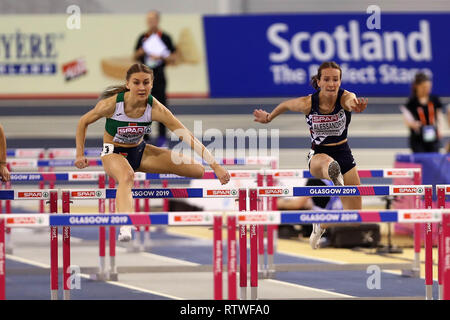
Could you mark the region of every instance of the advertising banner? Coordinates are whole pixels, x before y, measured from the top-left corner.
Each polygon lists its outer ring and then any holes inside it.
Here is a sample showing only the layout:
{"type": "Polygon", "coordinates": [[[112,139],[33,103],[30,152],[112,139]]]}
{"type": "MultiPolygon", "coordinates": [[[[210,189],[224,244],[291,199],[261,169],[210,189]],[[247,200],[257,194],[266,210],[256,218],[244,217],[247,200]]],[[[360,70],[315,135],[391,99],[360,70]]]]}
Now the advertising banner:
{"type": "Polygon", "coordinates": [[[450,13],[430,14],[381,14],[377,23],[376,17],[366,14],[333,14],[309,13],[307,14],[276,15],[212,16],[204,16],[204,23],[211,97],[253,97],[276,96],[299,96],[311,93],[315,90],[309,84],[312,76],[316,74],[319,65],[325,61],[334,61],[340,64],[343,71],[342,87],[361,96],[408,96],[411,91],[411,83],[416,72],[425,72],[433,78],[433,93],[444,96],[450,96],[450,43],[444,40],[445,34],[450,28],[450,13]]]}
{"type": "MultiPolygon", "coordinates": [[[[73,18],[69,15],[3,15],[0,21],[0,98],[17,97],[96,97],[107,86],[124,83],[126,70],[134,62],[132,58],[138,37],[147,30],[145,12],[141,15],[85,14],[81,13],[78,26],[73,23],[73,18]]],[[[171,36],[173,42],[180,54],[176,64],[166,68],[169,95],[205,96],[208,92],[206,64],[202,20],[200,15],[162,15],[160,24],[160,28],[171,36]]]]}

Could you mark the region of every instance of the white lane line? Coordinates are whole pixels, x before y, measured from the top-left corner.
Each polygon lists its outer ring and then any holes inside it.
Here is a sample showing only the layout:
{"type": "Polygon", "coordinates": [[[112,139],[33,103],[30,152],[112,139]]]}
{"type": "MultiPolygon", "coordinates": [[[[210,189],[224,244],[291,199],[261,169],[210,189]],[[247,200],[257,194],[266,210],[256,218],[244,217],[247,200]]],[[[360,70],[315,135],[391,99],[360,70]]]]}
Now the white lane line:
{"type": "MultiPolygon", "coordinates": [[[[47,268],[51,267],[49,265],[34,261],[24,258],[8,254],[6,254],[6,258],[9,259],[19,262],[32,265],[38,267],[43,268],[47,268]]],[[[6,273],[7,275],[7,272],[6,273]]]]}
{"type": "MultiPolygon", "coordinates": [[[[185,300],[182,298],[178,297],[159,292],[142,288],[127,284],[116,281],[105,281],[105,282],[115,286],[121,287],[142,292],[151,294],[164,297],[171,299],[178,300],[185,300]]],[[[6,253],[6,258],[19,262],[32,265],[37,267],[44,268],[50,268],[50,265],[45,264],[31,260],[22,257],[14,256],[6,253]]],[[[80,274],[80,277],[87,279],[90,279],[90,276],[86,274],[80,274]]]]}
{"type": "Polygon", "coordinates": [[[170,295],[163,293],[150,290],[123,283],[117,282],[107,281],[105,282],[116,286],[117,286],[139,291],[152,294],[155,295],[161,296],[172,299],[177,300],[184,300],[184,298],[182,298],[170,295]]]}
{"type": "Polygon", "coordinates": [[[264,281],[268,281],[276,283],[282,285],[294,287],[303,289],[322,293],[327,294],[333,295],[341,297],[352,298],[357,298],[354,296],[352,296],[339,293],[326,290],[322,289],[315,288],[301,285],[283,281],[272,279],[268,279],[264,281]]]}
{"type": "Polygon", "coordinates": [[[179,264],[192,266],[196,266],[200,265],[200,264],[187,261],[169,257],[163,256],[158,255],[146,252],[140,252],[140,256],[141,255],[151,258],[156,259],[167,262],[175,263],[179,264]]]}

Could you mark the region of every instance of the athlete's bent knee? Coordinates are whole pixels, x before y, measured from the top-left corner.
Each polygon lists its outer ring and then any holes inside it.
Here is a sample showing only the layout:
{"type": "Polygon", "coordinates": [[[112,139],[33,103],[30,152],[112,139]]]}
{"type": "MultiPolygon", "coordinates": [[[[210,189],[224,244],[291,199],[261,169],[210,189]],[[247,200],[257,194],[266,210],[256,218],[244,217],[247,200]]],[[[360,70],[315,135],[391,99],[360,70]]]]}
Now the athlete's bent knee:
{"type": "Polygon", "coordinates": [[[132,186],[134,182],[134,172],[131,170],[124,170],[123,173],[122,171],[118,177],[118,182],[119,184],[132,186]]]}

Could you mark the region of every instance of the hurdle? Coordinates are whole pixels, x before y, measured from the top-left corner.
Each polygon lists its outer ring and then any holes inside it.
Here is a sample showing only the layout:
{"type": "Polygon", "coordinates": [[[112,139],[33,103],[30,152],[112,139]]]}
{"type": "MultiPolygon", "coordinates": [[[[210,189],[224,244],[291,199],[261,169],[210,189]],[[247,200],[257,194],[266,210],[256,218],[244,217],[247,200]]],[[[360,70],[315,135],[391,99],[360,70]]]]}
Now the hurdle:
{"type": "MultiPolygon", "coordinates": [[[[73,172],[37,173],[29,173],[23,172],[11,173],[11,181],[26,181],[30,182],[53,181],[100,182],[100,177],[106,173],[102,171],[75,171],[73,172]]],[[[264,178],[266,177],[268,186],[274,185],[275,178],[286,178],[290,179],[307,178],[312,177],[308,170],[288,169],[250,169],[248,170],[228,170],[232,179],[254,179],[258,186],[262,186],[264,178]]],[[[264,265],[264,233],[262,230],[265,226],[258,226],[258,248],[259,272],[266,277],[273,276],[273,257],[276,250],[276,246],[277,236],[276,235],[277,225],[267,225],[267,265],[264,265]]],[[[405,177],[414,178],[414,184],[420,184],[420,169],[404,169],[393,168],[389,169],[362,169],[358,170],[359,175],[364,178],[369,178],[373,177],[382,178],[405,177]]],[[[160,180],[165,181],[170,180],[185,181],[187,182],[194,179],[171,174],[157,174],[136,172],[135,175],[135,181],[147,184],[151,181],[156,180],[160,180]]],[[[415,250],[414,263],[415,267],[412,272],[411,276],[418,276],[420,273],[420,224],[415,224],[414,245],[415,250]]],[[[105,239],[104,232],[99,230],[99,259],[104,261],[105,243],[105,239]]],[[[129,251],[133,252],[140,251],[137,235],[131,245],[127,247],[129,251]]],[[[150,236],[148,230],[150,226],[146,226],[144,236],[144,247],[149,247],[150,236]]],[[[266,199],[269,201],[266,205],[269,210],[276,209],[276,197],[266,199]]],[[[210,171],[206,171],[202,179],[216,179],[214,172],[210,171]]],[[[236,159],[232,160],[222,159],[222,162],[231,162],[240,164],[245,163],[245,159],[236,159]]],[[[250,159],[247,163],[268,164],[268,160],[257,162],[257,159],[250,159]]],[[[149,199],[145,199],[145,212],[149,212],[150,206],[149,199]]],[[[110,252],[114,252],[115,239],[110,239],[110,252]]],[[[105,274],[99,274],[98,279],[105,279],[105,274]]],[[[12,247],[7,245],[7,250],[12,253],[12,247]]],[[[102,211],[101,206],[101,200],[99,200],[99,210],[102,211]]],[[[163,211],[168,211],[168,206],[164,206],[163,211]]],[[[110,227],[110,232],[115,232],[115,228],[110,227]]],[[[104,270],[101,266],[103,262],[100,262],[100,270],[104,270]]],[[[115,200],[109,199],[110,204],[115,200]]],[[[164,205],[169,204],[165,201],[164,205]]],[[[258,203],[262,205],[263,201],[258,203]]],[[[68,156],[72,155],[65,153],[68,156]]],[[[110,255],[110,258],[115,258],[110,255]]]]}
{"type": "MultiPolygon", "coordinates": [[[[187,225],[214,225],[213,262],[214,279],[213,283],[215,299],[222,299],[222,284],[223,258],[221,231],[223,215],[215,213],[182,212],[176,213],[167,213],[139,214],[122,214],[101,216],[103,214],[18,214],[13,217],[4,214],[0,215],[0,248],[4,248],[4,227],[33,227],[68,228],[76,226],[107,226],[130,225],[148,225],[152,219],[152,224],[187,225]],[[192,216],[196,216],[198,221],[192,221],[192,216]],[[186,219],[176,219],[177,215],[186,219]],[[202,217],[201,222],[198,217],[202,217]]],[[[280,224],[305,223],[351,223],[390,222],[408,223],[412,221],[421,222],[437,222],[442,221],[444,240],[444,250],[446,257],[450,257],[450,210],[442,209],[413,209],[409,210],[349,211],[341,210],[286,212],[279,211],[249,212],[236,214],[236,212],[226,213],[227,227],[236,232],[236,219],[239,225],[280,224]]],[[[64,299],[69,300],[71,287],[68,282],[70,259],[70,251],[63,252],[64,291],[64,299]]],[[[443,299],[450,300],[450,261],[446,260],[443,276],[443,299]]],[[[5,258],[4,249],[0,251],[0,274],[0,299],[5,299],[5,258]]],[[[209,271],[211,269],[194,266],[183,272],[200,272],[209,271]]],[[[229,292],[229,300],[235,293],[237,287],[230,282],[232,272],[228,272],[229,286],[234,292],[229,292]]],[[[321,265],[314,265],[314,271],[329,271],[321,265]]],[[[256,259],[252,259],[254,263],[251,272],[257,278],[256,259]]],[[[52,287],[52,299],[57,299],[58,288],[52,287]]],[[[58,259],[56,254],[56,263],[52,260],[52,273],[57,270],[58,259]]],[[[162,272],[160,267],[148,268],[148,272],[162,272]]],[[[180,272],[179,268],[164,268],[166,272],[180,272]]],[[[365,270],[363,265],[358,265],[350,270],[365,270]]],[[[63,198],[68,199],[71,191],[63,191],[63,198]]],[[[308,269],[300,270],[295,268],[285,271],[311,271],[308,269]]],[[[70,248],[70,244],[63,246],[63,251],[70,248]]],[[[390,269],[390,266],[380,266],[381,269],[390,269]]],[[[228,263],[234,263],[237,259],[229,259],[228,263]]],[[[237,242],[231,243],[229,238],[227,243],[233,246],[237,242]]],[[[348,270],[345,265],[339,270],[348,270]]],[[[52,194],[58,195],[53,190],[52,194]]],[[[53,253],[51,258],[55,259],[53,253]]],[[[70,240],[70,235],[66,238],[70,240]]]]}
{"type": "MultiPolygon", "coordinates": [[[[358,173],[361,178],[408,178],[412,179],[414,185],[420,185],[422,181],[421,172],[421,168],[387,168],[385,169],[359,169],[358,173]]],[[[290,179],[313,178],[309,171],[310,170],[294,169],[277,169],[275,170],[265,170],[264,173],[267,186],[276,186],[276,178],[290,179]]],[[[273,255],[276,250],[276,235],[274,232],[278,226],[267,225],[267,265],[262,266],[263,272],[261,273],[267,277],[273,276],[273,255]]],[[[413,263],[415,267],[411,272],[410,276],[419,277],[421,266],[420,260],[421,242],[421,225],[417,222],[414,226],[414,261],[413,263]]],[[[268,199],[268,205],[269,210],[276,210],[276,197],[268,199]]],[[[416,196],[416,208],[420,208],[419,196],[416,196]]]]}
{"type": "MultiPolygon", "coordinates": [[[[256,197],[250,197],[250,206],[257,206],[258,197],[289,196],[328,196],[332,195],[337,196],[378,196],[395,195],[424,196],[426,208],[431,209],[432,203],[432,185],[401,185],[399,186],[379,185],[373,186],[338,186],[310,187],[261,187],[249,190],[250,194],[256,194],[256,197]]],[[[432,300],[432,286],[433,282],[432,277],[432,242],[425,243],[426,259],[425,269],[426,273],[426,298],[432,300]]],[[[405,264],[389,264],[389,269],[400,269],[404,275],[417,272],[416,264],[405,264]]],[[[272,272],[283,271],[292,271],[298,268],[303,271],[308,270],[309,265],[291,265],[288,266],[284,265],[274,265],[272,272]]],[[[325,267],[330,271],[341,270],[341,266],[330,265],[325,267]]],[[[356,266],[346,265],[348,267],[354,267],[356,266]]],[[[310,271],[316,270],[311,267],[310,271]]],[[[310,223],[316,223],[311,220],[310,223]]],[[[377,223],[382,221],[373,221],[377,223]]],[[[387,266],[381,266],[382,268],[387,266]]]]}
{"type": "MultiPolygon", "coordinates": [[[[444,223],[443,221],[438,224],[438,276],[439,296],[439,300],[444,300],[444,293],[443,282],[444,274],[450,267],[447,263],[450,259],[449,251],[446,252],[444,248],[445,241],[448,241],[444,235],[443,225],[444,223]]],[[[437,204],[439,209],[446,209],[446,196],[450,195],[450,185],[437,185],[436,188],[437,200],[437,204]]],[[[450,298],[450,291],[448,295],[450,298]]]]}

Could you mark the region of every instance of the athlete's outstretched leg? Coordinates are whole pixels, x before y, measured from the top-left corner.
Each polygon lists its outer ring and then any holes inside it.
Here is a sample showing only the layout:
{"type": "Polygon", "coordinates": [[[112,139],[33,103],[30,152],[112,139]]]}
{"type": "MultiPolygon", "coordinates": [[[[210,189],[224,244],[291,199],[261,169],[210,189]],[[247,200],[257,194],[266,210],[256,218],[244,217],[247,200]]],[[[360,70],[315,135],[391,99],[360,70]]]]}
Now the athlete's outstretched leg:
{"type": "MultiPolygon", "coordinates": [[[[115,179],[118,183],[116,195],[116,207],[118,213],[133,213],[133,202],[131,189],[132,189],[134,181],[134,172],[126,159],[122,155],[116,154],[110,154],[102,157],[103,166],[107,174],[115,179]]],[[[119,233],[118,240],[123,242],[130,241],[132,237],[131,232],[133,226],[122,226],[119,233]]]]}

